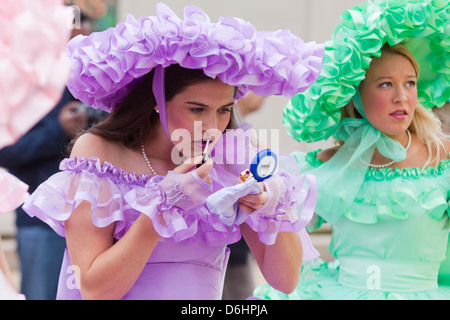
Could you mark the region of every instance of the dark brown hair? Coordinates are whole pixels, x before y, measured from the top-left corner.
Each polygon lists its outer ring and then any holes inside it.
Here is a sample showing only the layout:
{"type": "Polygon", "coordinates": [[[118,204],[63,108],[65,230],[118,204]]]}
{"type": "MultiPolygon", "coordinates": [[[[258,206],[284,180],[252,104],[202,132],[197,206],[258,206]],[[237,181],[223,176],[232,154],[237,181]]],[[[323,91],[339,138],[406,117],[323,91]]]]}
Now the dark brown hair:
{"type": "MultiPolygon", "coordinates": [[[[108,117],[103,121],[92,127],[83,133],[88,132],[109,140],[122,142],[125,146],[133,148],[139,146],[143,138],[140,132],[141,126],[144,136],[151,133],[152,129],[159,125],[159,116],[154,109],[157,104],[152,91],[153,74],[153,70],[141,78],[136,80],[136,85],[125,98],[120,101],[108,117]]],[[[166,101],[170,101],[187,87],[205,81],[216,81],[205,75],[201,69],[189,69],[183,68],[178,65],[171,65],[165,69],[165,91],[166,101]]],[[[234,128],[232,113],[231,118],[227,128],[234,128]]],[[[69,149],[73,146],[74,140],[69,149]]]]}

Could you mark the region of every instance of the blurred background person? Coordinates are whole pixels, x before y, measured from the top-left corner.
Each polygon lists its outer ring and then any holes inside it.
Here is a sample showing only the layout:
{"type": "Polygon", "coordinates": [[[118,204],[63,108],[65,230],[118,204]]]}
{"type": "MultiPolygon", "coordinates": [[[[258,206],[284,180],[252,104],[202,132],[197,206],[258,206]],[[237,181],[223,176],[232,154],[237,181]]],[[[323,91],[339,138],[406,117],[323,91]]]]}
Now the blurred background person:
{"type": "Polygon", "coordinates": [[[255,94],[251,91],[245,98],[238,100],[236,106],[238,110],[241,117],[244,118],[249,114],[256,111],[260,110],[262,107],[266,98],[266,97],[259,96],[255,94]]]}
{"type": "MultiPolygon", "coordinates": [[[[71,33],[67,27],[68,12],[60,0],[3,0],[0,11],[0,29],[7,31],[0,33],[0,92],[2,103],[0,107],[0,148],[14,144],[29,130],[34,126],[48,113],[61,98],[70,69],[65,56],[66,43],[71,33]]],[[[11,212],[21,205],[28,195],[27,191],[29,186],[9,172],[0,168],[0,216],[11,212]]],[[[24,296],[19,294],[0,238],[0,299],[24,299],[24,296]]]]}
{"type": "Polygon", "coordinates": [[[433,110],[440,120],[442,124],[442,129],[446,134],[450,135],[450,102],[447,102],[445,105],[440,108],[434,108],[433,110]]]}
{"type": "MultiPolygon", "coordinates": [[[[28,193],[32,192],[46,179],[59,170],[59,163],[63,157],[68,143],[80,130],[87,129],[88,125],[94,121],[95,116],[99,121],[102,117],[94,109],[85,106],[73,97],[66,87],[63,94],[57,105],[43,118],[14,144],[0,149],[0,167],[4,167],[12,174],[29,186],[28,193]]],[[[56,292],[60,268],[65,246],[65,239],[59,236],[46,224],[35,218],[30,218],[20,207],[16,209],[17,243],[20,264],[21,286],[20,292],[24,294],[27,300],[55,300],[56,292]]],[[[92,19],[88,16],[81,12],[75,12],[75,19],[79,22],[78,27],[72,29],[71,37],[81,34],[89,34],[92,29],[92,19]]]]}
{"type": "MultiPolygon", "coordinates": [[[[61,100],[55,108],[19,140],[13,145],[0,149],[0,166],[7,168],[11,173],[29,186],[29,192],[33,192],[39,184],[59,169],[59,162],[67,144],[74,135],[85,123],[85,117],[82,113],[76,112],[78,106],[66,88],[61,100]]],[[[31,218],[19,207],[16,211],[17,241],[21,270],[21,291],[28,300],[52,300],[56,298],[56,292],[59,270],[65,246],[65,239],[58,236],[46,225],[37,219],[31,218]]]]}

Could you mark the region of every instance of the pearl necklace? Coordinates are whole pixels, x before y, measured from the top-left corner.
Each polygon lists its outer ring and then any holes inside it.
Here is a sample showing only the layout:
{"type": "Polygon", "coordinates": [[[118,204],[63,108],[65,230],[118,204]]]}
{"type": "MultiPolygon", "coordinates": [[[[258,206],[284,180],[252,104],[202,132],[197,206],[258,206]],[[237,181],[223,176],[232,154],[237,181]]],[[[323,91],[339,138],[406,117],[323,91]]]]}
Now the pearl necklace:
{"type": "Polygon", "coordinates": [[[156,171],[153,169],[145,151],[144,143],[142,141],[141,143],[141,148],[142,154],[149,168],[155,176],[156,175],[157,175],[156,171]]]}
{"type": "MultiPolygon", "coordinates": [[[[145,151],[144,143],[145,142],[141,141],[141,150],[143,157],[147,164],[147,165],[153,174],[153,175],[157,175],[156,171],[153,169],[145,151]]],[[[141,124],[140,129],[140,136],[144,135],[143,134],[143,129],[141,124]]]]}
{"type": "MultiPolygon", "coordinates": [[[[396,162],[397,161],[393,160],[385,164],[380,165],[372,164],[370,162],[369,166],[371,167],[378,168],[385,168],[390,166],[396,162]]],[[[411,135],[409,130],[406,130],[406,131],[408,135],[408,143],[405,149],[407,152],[409,148],[411,143],[411,135]]]]}

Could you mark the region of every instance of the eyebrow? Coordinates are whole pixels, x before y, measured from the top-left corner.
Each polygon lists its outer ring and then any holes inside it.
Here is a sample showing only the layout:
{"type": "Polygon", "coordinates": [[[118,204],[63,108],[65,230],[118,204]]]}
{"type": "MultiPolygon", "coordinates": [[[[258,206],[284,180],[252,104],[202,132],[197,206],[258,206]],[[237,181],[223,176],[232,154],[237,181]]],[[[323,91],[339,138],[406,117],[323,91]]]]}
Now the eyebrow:
{"type": "MultiPolygon", "coordinates": [[[[199,102],[189,101],[187,101],[186,104],[191,104],[197,106],[204,107],[208,108],[209,106],[199,102]]],[[[234,105],[234,102],[231,102],[227,104],[220,107],[220,108],[232,106],[234,105]]]]}
{"type": "MultiPolygon", "coordinates": [[[[382,76],[378,78],[375,80],[378,81],[385,79],[391,79],[394,77],[388,76],[382,76]]],[[[406,78],[415,78],[416,80],[417,76],[415,75],[407,75],[406,78]]]]}

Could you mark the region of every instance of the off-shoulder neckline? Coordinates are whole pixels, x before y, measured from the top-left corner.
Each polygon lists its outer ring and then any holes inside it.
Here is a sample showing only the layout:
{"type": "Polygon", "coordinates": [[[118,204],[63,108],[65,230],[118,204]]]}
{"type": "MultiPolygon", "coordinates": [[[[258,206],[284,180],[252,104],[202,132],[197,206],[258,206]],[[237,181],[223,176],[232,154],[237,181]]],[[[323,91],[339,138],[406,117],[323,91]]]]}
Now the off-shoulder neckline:
{"type": "Polygon", "coordinates": [[[87,158],[83,156],[73,156],[64,159],[61,163],[60,169],[78,172],[86,170],[90,172],[94,173],[100,176],[104,176],[113,177],[116,179],[124,180],[127,182],[134,182],[140,184],[144,184],[151,180],[151,179],[160,177],[162,176],[156,175],[152,175],[148,173],[143,174],[134,172],[130,172],[117,166],[107,161],[102,161],[97,157],[91,157],[87,158]]]}
{"type": "MultiPolygon", "coordinates": [[[[450,153],[449,154],[449,158],[442,159],[438,165],[424,168],[408,167],[410,168],[369,168],[367,171],[367,175],[377,179],[389,178],[397,176],[401,176],[409,178],[411,177],[428,176],[437,176],[442,174],[446,169],[450,167],[450,153]]],[[[326,162],[326,161],[317,158],[317,154],[323,150],[321,149],[317,149],[307,153],[305,157],[306,162],[313,167],[318,167],[326,162]]]]}

